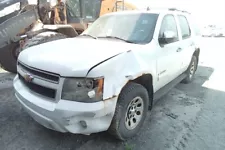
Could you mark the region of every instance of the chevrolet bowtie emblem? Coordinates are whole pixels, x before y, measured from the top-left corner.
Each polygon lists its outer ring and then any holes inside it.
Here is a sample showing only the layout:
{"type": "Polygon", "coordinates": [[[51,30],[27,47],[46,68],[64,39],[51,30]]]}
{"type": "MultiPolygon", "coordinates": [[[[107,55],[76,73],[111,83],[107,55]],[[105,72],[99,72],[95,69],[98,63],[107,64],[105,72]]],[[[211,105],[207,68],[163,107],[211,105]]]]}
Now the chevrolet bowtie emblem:
{"type": "Polygon", "coordinates": [[[24,78],[26,82],[33,82],[31,81],[35,78],[33,76],[27,73],[27,74],[24,75],[24,78]]]}

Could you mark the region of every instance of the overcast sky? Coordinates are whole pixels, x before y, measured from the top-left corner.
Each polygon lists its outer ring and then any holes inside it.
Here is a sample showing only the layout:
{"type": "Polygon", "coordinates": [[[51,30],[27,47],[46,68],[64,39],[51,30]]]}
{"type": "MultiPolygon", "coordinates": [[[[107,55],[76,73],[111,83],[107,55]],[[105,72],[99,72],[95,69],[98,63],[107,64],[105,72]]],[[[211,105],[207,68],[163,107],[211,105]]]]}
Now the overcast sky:
{"type": "Polygon", "coordinates": [[[140,8],[147,7],[145,6],[156,7],[176,7],[185,9],[191,12],[199,21],[199,23],[204,24],[208,24],[213,23],[225,26],[225,0],[125,0],[125,1],[134,3],[136,5],[140,8]]]}

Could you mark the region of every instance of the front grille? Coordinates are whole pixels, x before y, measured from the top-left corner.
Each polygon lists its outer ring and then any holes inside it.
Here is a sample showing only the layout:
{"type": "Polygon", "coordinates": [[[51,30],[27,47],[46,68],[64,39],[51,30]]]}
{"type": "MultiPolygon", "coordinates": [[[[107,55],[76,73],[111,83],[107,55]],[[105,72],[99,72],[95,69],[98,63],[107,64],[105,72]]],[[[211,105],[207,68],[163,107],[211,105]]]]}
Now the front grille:
{"type": "Polygon", "coordinates": [[[26,66],[19,62],[18,61],[18,66],[19,66],[25,70],[30,72],[32,74],[36,76],[40,77],[44,79],[46,79],[50,81],[57,82],[58,84],[59,80],[59,75],[51,73],[45,72],[40,70],[40,71],[36,69],[31,69],[31,68],[26,66]]]}
{"type": "Polygon", "coordinates": [[[48,88],[35,84],[31,82],[26,82],[24,78],[19,74],[18,73],[19,78],[22,83],[26,85],[26,88],[27,86],[30,90],[35,92],[41,95],[51,98],[55,99],[56,95],[56,90],[48,88]]]}

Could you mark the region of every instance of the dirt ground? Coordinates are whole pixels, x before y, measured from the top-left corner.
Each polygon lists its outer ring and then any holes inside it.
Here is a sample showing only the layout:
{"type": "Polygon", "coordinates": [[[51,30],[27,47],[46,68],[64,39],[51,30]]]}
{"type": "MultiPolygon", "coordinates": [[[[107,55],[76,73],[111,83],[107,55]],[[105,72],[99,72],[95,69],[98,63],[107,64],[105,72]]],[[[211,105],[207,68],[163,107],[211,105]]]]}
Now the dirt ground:
{"type": "Polygon", "coordinates": [[[63,150],[68,150],[72,149],[83,150],[109,150],[113,149],[120,150],[170,150],[225,150],[225,85],[225,74],[224,70],[225,62],[225,38],[202,38],[202,47],[199,66],[194,82],[190,84],[179,84],[156,103],[151,113],[150,112],[140,133],[135,137],[125,142],[119,142],[115,140],[105,132],[91,135],[89,136],[69,134],[65,134],[50,130],[43,127],[34,121],[22,108],[15,98],[12,86],[12,82],[14,75],[0,70],[0,150],[63,150]]]}

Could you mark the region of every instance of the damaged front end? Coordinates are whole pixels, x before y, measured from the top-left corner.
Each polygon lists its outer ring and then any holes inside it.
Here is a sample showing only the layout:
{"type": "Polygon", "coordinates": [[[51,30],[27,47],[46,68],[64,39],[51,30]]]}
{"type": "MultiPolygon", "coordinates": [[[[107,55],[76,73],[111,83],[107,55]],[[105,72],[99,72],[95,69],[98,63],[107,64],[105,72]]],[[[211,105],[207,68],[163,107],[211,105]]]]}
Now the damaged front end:
{"type": "Polygon", "coordinates": [[[18,70],[18,74],[14,80],[14,87],[16,92],[16,96],[18,100],[30,115],[35,120],[39,123],[47,128],[61,132],[69,132],[77,134],[83,134],[87,135],[98,132],[105,131],[109,128],[111,121],[113,117],[117,99],[117,97],[113,97],[107,100],[103,100],[104,88],[104,77],[93,78],[89,77],[62,77],[55,75],[51,75],[52,78],[45,78],[50,75],[50,74],[46,72],[40,72],[40,70],[34,70],[23,64],[19,63],[18,70]],[[54,88],[55,94],[50,95],[44,91],[49,91],[54,88]],[[32,78],[32,80],[27,80],[27,76],[32,78]],[[28,75],[28,73],[32,72],[32,75],[28,75]],[[36,74],[37,72],[42,74],[36,74]],[[52,80],[54,76],[54,81],[52,80]]]}
{"type": "Polygon", "coordinates": [[[110,100],[104,101],[102,100],[101,89],[102,79],[100,79],[95,88],[92,83],[88,83],[80,82],[80,79],[77,83],[74,78],[72,83],[68,83],[69,80],[65,82],[64,88],[62,94],[62,99],[54,101],[51,99],[41,96],[29,92],[17,76],[14,80],[14,87],[16,91],[16,96],[18,100],[30,115],[35,120],[39,123],[47,128],[61,132],[68,132],[78,134],[83,134],[88,135],[90,134],[107,130],[109,128],[114,112],[114,107],[111,107],[116,104],[117,97],[115,97],[110,100]],[[71,86],[76,86],[76,89],[71,86]],[[68,99],[70,100],[64,100],[63,98],[68,99]]]}

